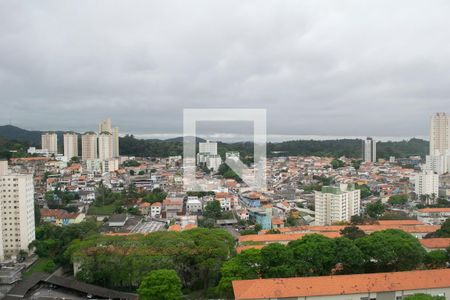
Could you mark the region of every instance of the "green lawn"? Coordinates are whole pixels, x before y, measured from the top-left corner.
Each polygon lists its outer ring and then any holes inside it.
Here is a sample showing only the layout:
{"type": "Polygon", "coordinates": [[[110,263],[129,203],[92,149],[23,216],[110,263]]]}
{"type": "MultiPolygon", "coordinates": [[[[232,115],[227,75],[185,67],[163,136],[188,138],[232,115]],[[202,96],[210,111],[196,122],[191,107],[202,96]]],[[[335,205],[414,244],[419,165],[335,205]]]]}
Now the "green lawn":
{"type": "Polygon", "coordinates": [[[24,273],[24,277],[27,277],[36,272],[45,272],[45,267],[48,262],[53,261],[49,258],[40,258],[24,273]]]}
{"type": "Polygon", "coordinates": [[[92,205],[89,207],[88,214],[89,215],[111,215],[113,214],[115,209],[116,209],[116,205],[114,204],[109,204],[111,205],[99,206],[92,205]]]}

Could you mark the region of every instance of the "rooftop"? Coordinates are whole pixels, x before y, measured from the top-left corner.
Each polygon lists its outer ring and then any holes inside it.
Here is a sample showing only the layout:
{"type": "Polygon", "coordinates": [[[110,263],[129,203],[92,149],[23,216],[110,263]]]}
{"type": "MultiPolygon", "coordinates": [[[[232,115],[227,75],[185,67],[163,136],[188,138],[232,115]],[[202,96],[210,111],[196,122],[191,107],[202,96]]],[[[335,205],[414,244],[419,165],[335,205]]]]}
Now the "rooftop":
{"type": "Polygon", "coordinates": [[[347,295],[351,294],[385,292],[440,288],[450,287],[450,269],[439,269],[437,270],[427,270],[400,272],[365,274],[350,275],[328,276],[295,278],[273,279],[239,280],[232,282],[234,293],[236,299],[256,299],[309,297],[335,295],[347,295]]]}

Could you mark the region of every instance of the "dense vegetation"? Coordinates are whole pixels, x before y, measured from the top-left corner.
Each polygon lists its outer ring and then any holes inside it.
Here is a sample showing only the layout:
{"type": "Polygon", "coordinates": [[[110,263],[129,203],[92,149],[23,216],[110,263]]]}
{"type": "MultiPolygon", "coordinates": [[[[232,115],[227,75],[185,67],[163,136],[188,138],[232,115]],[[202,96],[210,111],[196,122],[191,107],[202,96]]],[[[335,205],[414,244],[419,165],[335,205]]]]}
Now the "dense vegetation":
{"type": "MultiPolygon", "coordinates": [[[[267,156],[273,156],[299,155],[306,156],[310,155],[339,157],[344,156],[358,158],[362,156],[362,140],[356,139],[343,139],[339,140],[326,140],[322,141],[312,140],[307,140],[289,141],[278,143],[267,143],[267,156]]],[[[125,155],[144,156],[160,156],[164,157],[172,155],[182,155],[182,141],[178,140],[140,140],[135,138],[131,135],[127,135],[120,140],[121,153],[125,155]]],[[[377,157],[386,159],[391,156],[400,157],[407,157],[413,155],[426,156],[428,149],[428,142],[423,140],[413,138],[409,141],[391,142],[379,142],[377,145],[377,157]]],[[[239,151],[242,159],[253,155],[253,143],[249,142],[240,142],[238,143],[219,143],[219,154],[224,157],[225,151],[239,151]]]]}
{"type": "Polygon", "coordinates": [[[138,235],[123,237],[97,236],[81,241],[74,241],[67,250],[65,255],[80,267],[77,277],[83,281],[111,288],[126,290],[135,290],[147,274],[152,271],[162,269],[175,270],[180,278],[184,288],[192,290],[207,289],[216,285],[219,279],[219,271],[223,263],[231,257],[234,252],[234,240],[228,232],[220,229],[208,229],[198,228],[192,230],[177,232],[155,232],[146,236],[138,235]]]}
{"type": "Polygon", "coordinates": [[[73,224],[65,226],[58,226],[51,224],[46,224],[36,228],[36,240],[30,244],[29,248],[34,248],[36,253],[41,258],[51,259],[54,265],[69,265],[69,262],[64,255],[64,252],[73,240],[80,240],[91,235],[95,234],[97,230],[97,226],[95,222],[85,222],[78,224],[73,224]]]}
{"type": "MultiPolygon", "coordinates": [[[[353,239],[343,237],[332,239],[316,234],[307,235],[302,239],[290,242],[287,246],[279,244],[271,244],[261,249],[250,249],[242,252],[224,264],[221,270],[221,278],[218,288],[223,295],[232,296],[231,281],[242,279],[271,278],[326,275],[335,274],[348,274],[413,270],[419,267],[441,267],[443,254],[427,254],[417,239],[409,234],[398,230],[388,230],[376,232],[369,235],[359,232],[358,228],[350,228],[343,233],[353,239]]],[[[445,257],[445,262],[449,258],[445,257]]]]}

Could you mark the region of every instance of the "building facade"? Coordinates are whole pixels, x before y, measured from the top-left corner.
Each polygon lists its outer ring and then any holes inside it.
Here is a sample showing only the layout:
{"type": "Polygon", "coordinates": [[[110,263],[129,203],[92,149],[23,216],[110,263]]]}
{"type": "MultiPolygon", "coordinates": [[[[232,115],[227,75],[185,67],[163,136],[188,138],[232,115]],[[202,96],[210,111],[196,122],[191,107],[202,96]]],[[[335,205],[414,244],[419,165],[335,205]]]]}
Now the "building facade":
{"type": "Polygon", "coordinates": [[[348,222],[353,215],[359,215],[360,211],[360,190],[356,189],[351,185],[342,184],[338,187],[323,187],[321,191],[315,191],[315,225],[331,225],[337,222],[348,222]]]}
{"type": "Polygon", "coordinates": [[[97,134],[93,132],[87,132],[82,135],[82,160],[86,161],[87,160],[93,160],[97,159],[98,155],[97,154],[97,134]]]}
{"type": "Polygon", "coordinates": [[[64,156],[69,160],[74,157],[78,157],[78,135],[75,133],[66,133],[63,135],[64,145],[64,156]]]}
{"type": "Polygon", "coordinates": [[[41,143],[42,149],[47,149],[50,154],[57,154],[58,152],[57,138],[57,134],[48,132],[41,135],[41,143]]]}
{"type": "Polygon", "coordinates": [[[433,172],[434,171],[425,170],[415,175],[415,191],[416,195],[420,196],[424,195],[432,196],[434,195],[437,199],[437,197],[439,193],[439,175],[433,172]]]}
{"type": "Polygon", "coordinates": [[[376,148],[376,140],[375,142],[372,138],[368,137],[364,142],[363,147],[364,161],[369,162],[375,162],[377,161],[376,148]]]}
{"type": "Polygon", "coordinates": [[[450,148],[450,133],[449,129],[450,119],[445,113],[441,112],[433,116],[431,120],[430,133],[430,155],[447,155],[450,148]]]}
{"type": "Polygon", "coordinates": [[[35,240],[34,201],[34,187],[33,176],[30,174],[15,174],[4,172],[5,166],[5,162],[1,162],[2,166],[2,173],[0,173],[0,213],[1,217],[0,228],[0,261],[16,256],[21,250],[29,252],[28,245],[35,240]]]}
{"type": "Polygon", "coordinates": [[[99,159],[103,161],[106,160],[112,159],[114,157],[113,153],[114,151],[114,147],[113,136],[111,133],[104,131],[99,134],[99,140],[98,138],[99,146],[99,159]]]}

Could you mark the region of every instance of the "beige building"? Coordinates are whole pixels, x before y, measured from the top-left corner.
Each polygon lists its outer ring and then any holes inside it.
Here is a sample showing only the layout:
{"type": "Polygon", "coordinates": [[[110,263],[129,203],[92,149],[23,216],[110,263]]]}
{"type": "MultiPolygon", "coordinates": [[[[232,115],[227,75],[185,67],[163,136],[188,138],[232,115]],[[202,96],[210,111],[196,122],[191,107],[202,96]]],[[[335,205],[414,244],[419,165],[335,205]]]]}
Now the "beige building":
{"type": "Polygon", "coordinates": [[[30,174],[15,174],[4,172],[6,162],[0,162],[2,171],[0,174],[0,213],[1,217],[0,228],[0,261],[16,256],[20,250],[28,251],[28,245],[35,240],[34,200],[34,191],[33,176],[30,174]]]}
{"type": "Polygon", "coordinates": [[[48,132],[41,135],[41,141],[42,149],[47,149],[50,154],[56,154],[58,153],[57,144],[57,134],[48,132]]]}
{"type": "Polygon", "coordinates": [[[342,184],[337,187],[323,187],[321,191],[315,191],[315,225],[331,225],[338,222],[345,222],[349,221],[353,215],[359,215],[360,211],[360,190],[355,189],[353,185],[342,184]]]}
{"type": "Polygon", "coordinates": [[[99,124],[99,135],[103,132],[107,132],[111,134],[112,134],[113,144],[112,148],[113,154],[112,152],[112,157],[119,157],[119,129],[118,127],[114,127],[113,129],[112,125],[111,118],[108,118],[104,120],[99,124]]]}
{"type": "Polygon", "coordinates": [[[104,131],[99,134],[99,140],[98,138],[99,146],[99,159],[103,161],[108,160],[114,157],[114,142],[113,135],[106,131],[104,131]]]}
{"type": "Polygon", "coordinates": [[[74,157],[78,157],[78,135],[75,133],[66,133],[63,135],[64,143],[64,156],[69,160],[74,157]]]}
{"type": "Polygon", "coordinates": [[[430,133],[430,155],[447,155],[450,148],[450,133],[449,128],[450,120],[450,116],[448,116],[444,113],[440,112],[433,116],[431,120],[430,133]]]}
{"type": "Polygon", "coordinates": [[[82,160],[84,161],[89,160],[93,160],[97,159],[97,134],[93,132],[87,132],[82,135],[82,160]]]}

